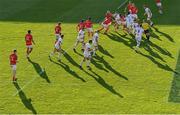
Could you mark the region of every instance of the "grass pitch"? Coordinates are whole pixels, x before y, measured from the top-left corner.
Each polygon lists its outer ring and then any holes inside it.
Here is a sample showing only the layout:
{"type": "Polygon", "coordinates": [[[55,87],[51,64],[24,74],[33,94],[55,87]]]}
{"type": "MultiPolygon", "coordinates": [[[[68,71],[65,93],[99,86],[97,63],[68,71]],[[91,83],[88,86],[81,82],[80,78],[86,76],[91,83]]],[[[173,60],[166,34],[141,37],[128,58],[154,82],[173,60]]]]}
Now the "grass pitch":
{"type": "Polygon", "coordinates": [[[142,18],[143,10],[141,6],[145,3],[149,3],[154,15],[155,28],[151,28],[153,37],[150,43],[142,42],[140,53],[136,53],[132,48],[136,43],[134,39],[130,36],[124,36],[123,32],[116,33],[112,31],[108,36],[100,34],[100,50],[97,57],[92,59],[92,71],[88,71],[85,66],[83,71],[78,68],[78,65],[82,59],[80,49],[78,50],[79,54],[75,54],[71,49],[76,39],[77,34],[75,30],[76,24],[81,18],[85,18],[90,15],[95,23],[95,30],[101,26],[97,23],[101,21],[107,9],[114,10],[124,1],[116,0],[30,0],[0,0],[0,58],[0,113],[180,113],[179,82],[179,68],[179,61],[178,57],[180,41],[180,32],[179,19],[180,15],[176,13],[179,9],[180,0],[168,1],[163,1],[165,11],[164,15],[160,16],[157,11],[154,1],[144,0],[134,0],[139,7],[140,11],[140,18],[142,18]],[[63,47],[67,52],[62,58],[62,63],[59,63],[56,58],[48,59],[49,53],[53,50],[54,36],[54,26],[58,20],[63,22],[62,26],[65,37],[63,47]],[[11,82],[11,76],[9,62],[9,54],[15,47],[18,51],[19,61],[17,70],[18,84],[13,85],[11,82]],[[25,47],[24,38],[25,34],[28,29],[32,30],[36,44],[32,53],[30,62],[28,62],[25,56],[25,47]],[[41,69],[45,69],[45,73],[41,74],[41,69]]]}

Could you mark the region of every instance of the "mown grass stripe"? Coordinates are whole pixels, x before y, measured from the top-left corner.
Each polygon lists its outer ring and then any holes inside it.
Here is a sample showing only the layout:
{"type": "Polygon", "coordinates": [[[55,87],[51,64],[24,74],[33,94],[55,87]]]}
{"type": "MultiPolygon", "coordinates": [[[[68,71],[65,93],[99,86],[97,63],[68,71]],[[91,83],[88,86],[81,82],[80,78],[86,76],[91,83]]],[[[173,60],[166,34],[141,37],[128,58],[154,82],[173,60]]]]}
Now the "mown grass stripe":
{"type": "Polygon", "coordinates": [[[169,102],[173,102],[180,103],[180,51],[179,49],[178,61],[177,59],[176,70],[175,69],[176,73],[174,73],[174,79],[173,80],[171,89],[169,97],[169,102]]]}

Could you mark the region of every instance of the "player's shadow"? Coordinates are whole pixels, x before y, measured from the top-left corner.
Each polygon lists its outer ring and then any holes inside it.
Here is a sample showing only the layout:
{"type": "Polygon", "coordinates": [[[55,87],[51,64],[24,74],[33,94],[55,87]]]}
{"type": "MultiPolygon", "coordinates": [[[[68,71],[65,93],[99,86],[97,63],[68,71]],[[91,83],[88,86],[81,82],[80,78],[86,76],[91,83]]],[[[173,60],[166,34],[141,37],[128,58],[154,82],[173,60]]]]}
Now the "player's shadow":
{"type": "Polygon", "coordinates": [[[87,75],[91,76],[97,82],[103,87],[108,90],[108,91],[111,92],[112,94],[117,95],[118,97],[123,98],[124,97],[113,88],[113,86],[110,85],[100,76],[96,73],[94,71],[90,70],[91,71],[91,73],[88,72],[87,71],[83,70],[87,75]],[[91,73],[93,73],[91,74],[91,73]]]}
{"type": "Polygon", "coordinates": [[[110,57],[113,58],[115,57],[113,56],[106,50],[100,45],[98,45],[98,50],[105,55],[110,57]]]}
{"type": "Polygon", "coordinates": [[[18,94],[21,100],[25,107],[29,110],[34,114],[37,114],[37,112],[33,106],[31,102],[32,101],[29,97],[28,99],[26,95],[23,91],[23,89],[22,91],[18,83],[16,82],[17,83],[13,83],[18,92],[18,94]]]}
{"type": "Polygon", "coordinates": [[[154,59],[154,57],[149,55],[143,54],[142,52],[138,51],[137,53],[147,58],[155,64],[160,68],[164,70],[176,73],[178,73],[170,67],[168,66],[170,65],[164,64],[163,64],[154,59]]]}
{"type": "Polygon", "coordinates": [[[67,72],[76,78],[82,81],[82,82],[86,82],[84,79],[79,76],[76,72],[71,70],[69,66],[62,62],[58,62],[60,63],[53,61],[50,57],[49,59],[50,61],[55,64],[60,66],[67,72]]]}
{"type": "Polygon", "coordinates": [[[128,80],[128,78],[117,71],[105,60],[103,56],[99,57],[101,56],[97,55],[96,56],[95,58],[98,60],[110,71],[121,78],[126,79],[124,80],[128,80]]]}
{"type": "MultiPolygon", "coordinates": [[[[79,64],[66,52],[64,55],[65,58],[73,65],[74,65],[74,66],[79,68],[79,64]]],[[[80,53],[79,54],[80,56],[80,53]]]]}
{"type": "Polygon", "coordinates": [[[29,58],[28,59],[28,60],[33,66],[36,71],[40,77],[44,79],[49,83],[51,83],[51,81],[50,81],[48,76],[45,70],[45,69],[42,68],[38,63],[34,62],[29,58]]]}
{"type": "MultiPolygon", "coordinates": [[[[166,62],[158,53],[154,52],[152,48],[148,45],[146,44],[144,47],[144,49],[148,52],[149,52],[150,55],[156,58],[162,60],[160,61],[166,62]]],[[[149,40],[149,42],[150,42],[150,41],[149,40]]]]}
{"type": "Polygon", "coordinates": [[[173,38],[169,35],[168,34],[161,31],[160,32],[158,28],[153,26],[153,29],[158,33],[162,35],[169,40],[169,41],[174,43],[175,42],[173,38]]]}
{"type": "Polygon", "coordinates": [[[110,72],[100,64],[97,62],[101,62],[99,61],[98,61],[92,58],[91,61],[92,64],[97,68],[106,72],[110,72]]]}
{"type": "Polygon", "coordinates": [[[150,41],[147,43],[152,47],[154,48],[162,54],[170,57],[170,58],[174,58],[170,52],[168,50],[164,49],[150,41]]]}
{"type": "Polygon", "coordinates": [[[162,41],[158,35],[151,29],[150,32],[150,37],[157,39],[161,41],[162,41]]]}

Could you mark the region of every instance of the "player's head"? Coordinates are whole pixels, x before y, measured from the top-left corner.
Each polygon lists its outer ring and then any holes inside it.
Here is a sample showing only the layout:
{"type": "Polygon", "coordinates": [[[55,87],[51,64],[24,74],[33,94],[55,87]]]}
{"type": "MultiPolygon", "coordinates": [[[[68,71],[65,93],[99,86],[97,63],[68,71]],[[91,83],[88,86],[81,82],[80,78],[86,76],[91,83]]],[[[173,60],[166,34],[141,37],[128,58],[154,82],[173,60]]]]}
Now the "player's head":
{"type": "Polygon", "coordinates": [[[91,20],[91,17],[88,17],[88,20],[91,20]]]}
{"type": "Polygon", "coordinates": [[[84,19],[82,19],[81,21],[83,24],[84,20],[84,19]]]}
{"type": "Polygon", "coordinates": [[[61,35],[62,40],[64,37],[64,35],[61,35]]]}
{"type": "Polygon", "coordinates": [[[14,48],[13,53],[16,54],[17,52],[16,48],[15,50],[14,48]]]}
{"type": "Polygon", "coordinates": [[[99,33],[99,30],[96,30],[95,33],[99,33]]]}
{"type": "Polygon", "coordinates": [[[91,44],[92,44],[92,40],[87,41],[91,44]]]}
{"type": "Polygon", "coordinates": [[[31,30],[28,30],[28,34],[31,34],[31,30]]]}
{"type": "Polygon", "coordinates": [[[58,22],[59,27],[61,24],[61,22],[58,22]]]}
{"type": "Polygon", "coordinates": [[[142,6],[145,8],[147,8],[147,5],[145,4],[142,6]]]}
{"type": "Polygon", "coordinates": [[[107,9],[107,13],[110,13],[109,9],[108,11],[107,9]]]}
{"type": "Polygon", "coordinates": [[[127,15],[131,14],[132,13],[128,12],[127,15]]]}

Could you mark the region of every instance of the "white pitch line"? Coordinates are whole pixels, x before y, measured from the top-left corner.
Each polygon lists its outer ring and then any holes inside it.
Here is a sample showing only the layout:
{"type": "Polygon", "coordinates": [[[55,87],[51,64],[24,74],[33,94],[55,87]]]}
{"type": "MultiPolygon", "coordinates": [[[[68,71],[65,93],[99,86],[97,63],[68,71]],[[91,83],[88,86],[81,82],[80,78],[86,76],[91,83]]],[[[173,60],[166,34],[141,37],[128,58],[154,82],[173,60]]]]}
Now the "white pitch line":
{"type": "Polygon", "coordinates": [[[128,1],[129,0],[125,0],[117,9],[119,9],[125,5],[128,1]]]}

